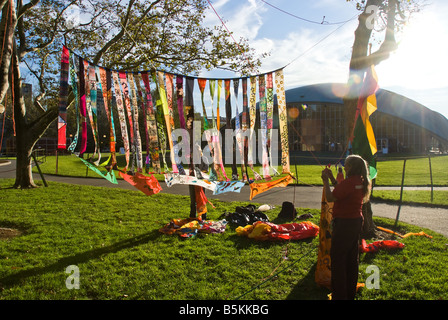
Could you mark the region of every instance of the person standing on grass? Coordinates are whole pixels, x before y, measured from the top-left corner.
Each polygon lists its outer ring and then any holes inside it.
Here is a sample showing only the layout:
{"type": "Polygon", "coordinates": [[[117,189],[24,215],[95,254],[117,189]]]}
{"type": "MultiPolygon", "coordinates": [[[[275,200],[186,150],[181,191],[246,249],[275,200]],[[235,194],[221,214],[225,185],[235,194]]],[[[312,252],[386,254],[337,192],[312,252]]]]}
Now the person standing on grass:
{"type": "Polygon", "coordinates": [[[353,300],[355,296],[357,284],[359,263],[359,239],[363,223],[362,204],[369,199],[371,187],[368,168],[366,161],[362,157],[355,155],[350,155],[346,158],[344,168],[346,172],[346,178],[339,183],[335,179],[332,172],[329,168],[323,169],[321,177],[324,185],[327,202],[334,202],[332,216],[332,231],[330,255],[331,259],[331,276],[332,300],[353,300]],[[335,186],[332,192],[330,188],[329,179],[335,186]]]}

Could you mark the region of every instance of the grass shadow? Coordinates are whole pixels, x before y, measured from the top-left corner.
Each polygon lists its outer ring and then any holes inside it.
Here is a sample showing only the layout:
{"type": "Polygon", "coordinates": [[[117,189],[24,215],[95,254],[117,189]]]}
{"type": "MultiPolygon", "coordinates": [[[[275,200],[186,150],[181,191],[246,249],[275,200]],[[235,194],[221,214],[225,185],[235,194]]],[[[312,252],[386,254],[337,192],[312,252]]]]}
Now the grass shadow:
{"type": "Polygon", "coordinates": [[[153,231],[132,237],[115,243],[111,245],[83,252],[70,256],[61,258],[55,263],[42,267],[38,267],[25,270],[0,278],[0,284],[3,286],[13,286],[19,283],[23,280],[30,277],[42,275],[48,273],[64,271],[66,267],[70,265],[75,265],[87,262],[91,260],[98,259],[102,256],[109,254],[114,253],[141,245],[158,238],[161,234],[158,230],[153,230],[153,231]]]}

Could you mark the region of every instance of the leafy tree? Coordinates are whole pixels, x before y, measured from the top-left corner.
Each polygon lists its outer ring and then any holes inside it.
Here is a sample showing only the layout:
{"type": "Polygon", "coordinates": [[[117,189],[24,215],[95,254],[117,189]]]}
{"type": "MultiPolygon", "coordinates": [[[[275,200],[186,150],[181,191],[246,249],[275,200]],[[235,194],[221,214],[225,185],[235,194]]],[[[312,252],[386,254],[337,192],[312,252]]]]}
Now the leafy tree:
{"type": "MultiPolygon", "coordinates": [[[[364,73],[371,65],[375,66],[389,58],[390,54],[399,47],[396,40],[397,36],[413,14],[421,10],[423,5],[421,1],[413,0],[364,0],[360,1],[352,0],[346,0],[355,2],[357,7],[361,12],[358,18],[359,23],[354,35],[355,35],[349,69],[348,91],[344,99],[344,105],[347,127],[346,136],[351,136],[354,125],[356,110],[364,73]],[[379,48],[373,52],[370,51],[375,41],[379,48]]],[[[372,218],[373,215],[370,202],[363,205],[364,222],[363,237],[373,237],[375,234],[375,225],[372,218]]]]}
{"type": "Polygon", "coordinates": [[[0,103],[4,101],[9,88],[14,98],[14,114],[16,129],[17,170],[15,188],[28,188],[35,187],[31,172],[31,155],[34,145],[57,117],[58,107],[59,62],[61,49],[64,44],[95,64],[109,68],[131,70],[144,70],[153,68],[186,74],[197,74],[199,70],[217,68],[240,71],[243,75],[257,70],[260,63],[245,39],[240,39],[237,45],[222,26],[211,28],[203,26],[204,12],[207,7],[207,1],[198,0],[39,0],[0,0],[2,12],[0,24],[0,39],[4,49],[1,57],[0,76],[0,103]],[[21,72],[26,67],[39,83],[39,94],[35,95],[34,101],[31,106],[25,104],[23,98],[21,72]],[[31,113],[31,107],[37,111],[31,113]]]}

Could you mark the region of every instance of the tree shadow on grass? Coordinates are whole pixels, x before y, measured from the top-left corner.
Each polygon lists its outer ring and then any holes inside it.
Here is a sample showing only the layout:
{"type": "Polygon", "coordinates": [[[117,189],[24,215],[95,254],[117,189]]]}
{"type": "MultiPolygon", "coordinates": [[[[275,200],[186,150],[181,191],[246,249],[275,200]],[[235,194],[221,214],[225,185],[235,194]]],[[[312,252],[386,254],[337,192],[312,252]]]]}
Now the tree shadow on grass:
{"type": "Polygon", "coordinates": [[[75,265],[87,262],[91,260],[98,259],[102,256],[109,254],[114,253],[148,243],[150,241],[154,240],[162,234],[157,230],[153,230],[153,231],[132,237],[115,243],[111,245],[83,252],[70,256],[61,258],[55,263],[42,267],[38,267],[25,270],[0,278],[0,286],[13,286],[19,283],[23,280],[29,277],[42,275],[48,273],[64,271],[69,265],[75,265]]]}

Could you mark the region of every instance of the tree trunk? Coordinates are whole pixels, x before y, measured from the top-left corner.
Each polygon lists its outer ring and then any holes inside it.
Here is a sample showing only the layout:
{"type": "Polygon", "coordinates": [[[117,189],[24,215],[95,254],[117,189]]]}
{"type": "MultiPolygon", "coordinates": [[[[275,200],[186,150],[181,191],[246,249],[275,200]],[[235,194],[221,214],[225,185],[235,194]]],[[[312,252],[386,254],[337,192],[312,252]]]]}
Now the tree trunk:
{"type": "Polygon", "coordinates": [[[370,239],[376,236],[376,226],[374,222],[373,221],[373,212],[371,207],[371,203],[370,201],[362,205],[362,211],[364,219],[364,222],[363,227],[361,233],[361,237],[364,239],[370,239]]]}
{"type": "Polygon", "coordinates": [[[36,119],[30,122],[27,121],[26,114],[26,107],[22,92],[22,83],[20,69],[15,46],[12,58],[10,79],[13,101],[16,137],[16,154],[17,158],[16,171],[16,179],[14,187],[24,189],[37,187],[33,180],[31,163],[32,159],[32,152],[35,144],[42,136],[50,124],[57,118],[58,108],[56,107],[51,108],[36,119]]]}

